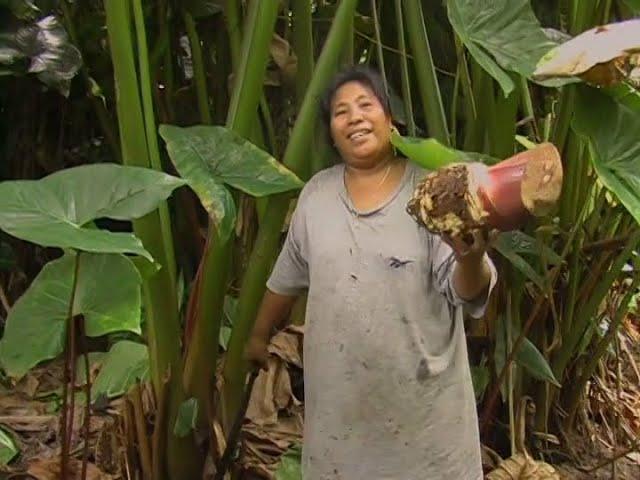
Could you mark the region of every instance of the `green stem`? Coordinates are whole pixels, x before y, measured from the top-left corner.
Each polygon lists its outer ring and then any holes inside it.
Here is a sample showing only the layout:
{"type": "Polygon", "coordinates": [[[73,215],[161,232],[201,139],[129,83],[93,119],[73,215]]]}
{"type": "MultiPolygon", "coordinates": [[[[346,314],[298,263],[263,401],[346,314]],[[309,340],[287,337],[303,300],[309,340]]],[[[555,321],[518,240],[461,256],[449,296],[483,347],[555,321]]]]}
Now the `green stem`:
{"type": "Polygon", "coordinates": [[[395,0],[395,10],[398,41],[398,47],[401,52],[400,58],[401,74],[401,86],[408,132],[410,136],[416,136],[416,129],[413,108],[413,102],[411,93],[409,72],[407,58],[407,52],[405,38],[404,23],[402,11],[402,4],[401,0],[395,0]]]}
{"type": "Polygon", "coordinates": [[[231,54],[234,72],[238,70],[241,56],[241,46],[242,42],[241,25],[239,14],[239,5],[238,0],[226,0],[224,11],[230,42],[231,54]]]}
{"type": "Polygon", "coordinates": [[[380,31],[380,27],[378,15],[378,10],[376,0],[371,0],[371,7],[374,24],[377,54],[378,65],[378,69],[381,75],[384,85],[385,91],[389,92],[389,88],[385,69],[384,56],[382,47],[382,43],[380,31]]]}
{"type": "Polygon", "coordinates": [[[196,24],[191,14],[185,9],[183,12],[183,18],[190,45],[196,91],[201,122],[208,125],[212,123],[211,111],[209,104],[209,97],[207,89],[206,73],[203,60],[202,49],[199,36],[197,30],[196,24]]]}
{"type": "MultiPolygon", "coordinates": [[[[160,156],[152,96],[152,83],[149,69],[147,44],[143,12],[140,0],[134,0],[133,5],[138,47],[138,55],[140,75],[140,85],[147,146],[149,154],[149,163],[152,168],[159,171],[163,170],[160,156]]],[[[159,214],[161,218],[160,226],[162,230],[162,235],[168,258],[173,259],[175,258],[170,216],[167,205],[163,203],[159,208],[159,214]]],[[[167,267],[174,286],[177,278],[175,264],[172,260],[167,267]]]]}
{"type": "MultiPolygon", "coordinates": [[[[163,227],[162,222],[168,221],[168,217],[161,214],[164,203],[161,208],[133,222],[134,231],[154,258],[163,268],[143,282],[143,290],[147,320],[147,337],[149,349],[151,377],[156,395],[160,396],[163,376],[169,371],[173,372],[170,393],[169,419],[167,423],[169,447],[166,459],[172,478],[196,478],[200,463],[197,451],[193,448],[192,437],[180,439],[173,435],[173,422],[176,417],[182,395],[180,351],[180,330],[175,279],[171,274],[175,262],[163,232],[170,231],[170,225],[163,227]]],[[[127,1],[105,0],[105,8],[109,41],[118,95],[117,106],[123,164],[148,168],[152,166],[141,100],[141,88],[149,88],[140,84],[136,74],[130,12],[131,4],[127,1]]],[[[138,52],[143,45],[138,45],[138,52]]]]}
{"type": "MultiPolygon", "coordinates": [[[[279,243],[281,228],[288,209],[291,195],[275,195],[269,199],[264,217],[248,265],[241,287],[234,326],[230,340],[223,372],[225,382],[224,401],[226,417],[225,422],[230,425],[241,399],[247,366],[243,356],[243,349],[252,328],[259,303],[264,293],[266,280],[279,243]]],[[[304,171],[304,164],[308,157],[305,153],[314,134],[314,126],[318,110],[317,99],[338,67],[341,51],[345,44],[349,30],[349,19],[353,17],[358,0],[343,0],[339,5],[333,22],[294,127],[284,155],[283,163],[295,172],[304,171]]]]}
{"type": "Polygon", "coordinates": [[[404,12],[411,47],[414,59],[414,66],[418,80],[418,84],[423,106],[425,118],[430,136],[434,137],[445,145],[450,146],[450,141],[445,113],[435,68],[429,45],[429,41],[424,21],[421,3],[417,0],[406,0],[404,12]]]}
{"type": "Polygon", "coordinates": [[[314,62],[311,1],[292,1],[293,23],[293,48],[297,58],[296,85],[296,104],[299,109],[301,107],[305,94],[313,74],[314,62]]]}
{"type": "Polygon", "coordinates": [[[553,369],[556,378],[560,378],[571,359],[575,355],[575,350],[586,330],[586,328],[596,312],[602,300],[615,280],[620,274],[621,269],[627,261],[633,250],[637,247],[640,240],[640,230],[636,230],[631,236],[626,246],[616,258],[606,273],[600,280],[590,296],[587,302],[576,317],[573,328],[563,340],[563,344],[554,362],[553,369]]]}
{"type": "Polygon", "coordinates": [[[571,426],[574,422],[575,416],[579,402],[579,398],[587,382],[594,374],[601,359],[607,352],[610,345],[615,338],[624,319],[628,311],[630,302],[640,283],[640,276],[636,274],[627,292],[618,306],[615,317],[610,323],[606,334],[598,343],[593,352],[589,355],[587,363],[583,368],[582,373],[577,381],[573,382],[567,402],[567,426],[571,426]]]}

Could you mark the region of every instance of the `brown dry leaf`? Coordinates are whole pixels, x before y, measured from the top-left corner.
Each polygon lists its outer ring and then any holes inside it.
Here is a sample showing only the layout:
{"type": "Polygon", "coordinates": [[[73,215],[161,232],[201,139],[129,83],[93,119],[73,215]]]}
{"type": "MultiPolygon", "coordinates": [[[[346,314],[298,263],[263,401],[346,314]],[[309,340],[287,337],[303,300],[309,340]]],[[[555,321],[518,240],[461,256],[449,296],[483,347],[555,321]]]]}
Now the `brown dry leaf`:
{"type": "Polygon", "coordinates": [[[567,77],[580,76],[586,81],[597,85],[606,86],[615,84],[626,78],[635,76],[634,72],[640,65],[638,54],[640,50],[640,18],[601,26],[588,30],[548,52],[539,62],[533,77],[538,80],[542,80],[556,77],[567,77]]]}
{"type": "Polygon", "coordinates": [[[279,357],[286,362],[302,368],[302,360],[300,350],[304,329],[302,326],[291,325],[274,336],[268,348],[269,352],[279,357]]]}
{"type": "MultiPolygon", "coordinates": [[[[60,459],[57,457],[37,460],[31,464],[26,473],[34,477],[38,480],[59,480],[61,475],[60,470],[60,459]]],[[[113,480],[112,476],[100,471],[94,464],[90,463],[87,466],[87,471],[86,480],[113,480]]],[[[70,473],[69,480],[79,479],[81,475],[81,468],[82,462],[73,458],[70,462],[70,473]]]]}
{"type": "Polygon", "coordinates": [[[280,72],[280,76],[284,83],[292,83],[295,79],[297,68],[297,58],[290,45],[286,40],[277,34],[274,33],[269,47],[270,53],[280,72]]]}
{"type": "Polygon", "coordinates": [[[555,469],[548,464],[544,462],[534,460],[529,456],[525,454],[519,453],[502,462],[497,469],[487,475],[487,480],[560,480],[560,475],[555,469]]]}

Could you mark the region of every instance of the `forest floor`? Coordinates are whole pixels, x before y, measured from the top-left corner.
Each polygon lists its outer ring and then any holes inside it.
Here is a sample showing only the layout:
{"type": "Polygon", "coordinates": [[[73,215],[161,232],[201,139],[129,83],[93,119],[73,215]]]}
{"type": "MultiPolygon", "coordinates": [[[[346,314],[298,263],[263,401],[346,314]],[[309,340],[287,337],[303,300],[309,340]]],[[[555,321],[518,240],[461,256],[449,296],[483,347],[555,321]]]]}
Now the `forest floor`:
{"type": "MultiPolygon", "coordinates": [[[[563,480],[640,480],[640,452],[630,452],[619,459],[593,471],[588,470],[605,462],[619,452],[624,452],[640,433],[640,322],[629,322],[620,342],[620,364],[607,364],[591,384],[576,432],[566,437],[562,447],[567,461],[555,466],[563,480]],[[622,376],[614,375],[617,368],[622,376]]],[[[303,332],[297,327],[290,327],[276,337],[270,348],[272,356],[268,369],[256,382],[243,429],[242,455],[239,464],[242,470],[252,474],[244,478],[272,478],[282,455],[302,441],[303,398],[301,348],[303,332]]],[[[58,435],[62,364],[54,361],[31,372],[11,389],[0,387],[0,426],[14,438],[20,453],[8,466],[0,470],[0,478],[54,480],[59,478],[59,457],[60,445],[58,435]]],[[[137,468],[136,452],[125,441],[132,436],[123,417],[124,397],[110,400],[99,399],[93,407],[90,425],[88,480],[111,480],[129,478],[124,471],[137,468]]],[[[76,429],[72,439],[73,468],[79,468],[84,442],[79,429],[83,422],[84,406],[79,399],[74,412],[76,429]]],[[[142,398],[148,421],[153,417],[153,400],[148,388],[143,391],[142,398]]]]}

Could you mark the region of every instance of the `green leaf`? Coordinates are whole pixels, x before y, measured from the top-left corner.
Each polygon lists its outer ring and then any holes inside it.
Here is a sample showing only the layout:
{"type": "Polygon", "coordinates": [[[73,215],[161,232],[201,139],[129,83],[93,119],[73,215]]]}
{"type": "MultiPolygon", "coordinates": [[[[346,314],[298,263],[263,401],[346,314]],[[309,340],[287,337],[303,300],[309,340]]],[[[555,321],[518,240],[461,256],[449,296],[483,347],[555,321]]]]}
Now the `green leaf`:
{"type": "Polygon", "coordinates": [[[229,340],[231,336],[232,328],[235,318],[238,300],[237,298],[230,295],[226,295],[224,301],[223,309],[224,319],[224,323],[221,327],[219,333],[219,345],[226,351],[228,346],[229,340]]]}
{"type": "MultiPolygon", "coordinates": [[[[25,294],[15,303],[8,316],[3,337],[0,341],[0,363],[9,376],[20,378],[30,369],[42,361],[54,358],[63,351],[65,342],[68,307],[71,296],[76,255],[67,254],[61,258],[46,264],[25,294]]],[[[77,288],[72,311],[73,315],[83,315],[87,336],[99,336],[116,331],[129,331],[140,335],[140,310],[141,306],[140,275],[131,262],[124,255],[110,254],[85,254],[80,255],[77,288]]]]}
{"type": "Polygon", "coordinates": [[[123,340],[113,345],[102,361],[102,366],[92,388],[92,396],[94,400],[100,397],[112,398],[123,395],[138,381],[146,381],[149,375],[149,356],[147,346],[139,343],[123,340]]]}
{"type": "MultiPolygon", "coordinates": [[[[85,368],[84,357],[83,355],[79,355],[76,360],[76,385],[85,385],[87,377],[87,373],[85,368]]],[[[105,358],[106,352],[89,352],[88,355],[89,371],[92,371],[96,366],[101,366],[105,358]]]]}
{"type": "Polygon", "coordinates": [[[235,223],[235,206],[228,190],[223,183],[252,195],[259,197],[301,188],[303,184],[299,178],[268,154],[229,129],[219,126],[194,126],[185,128],[169,125],[161,125],[159,131],[166,144],[169,155],[177,170],[198,196],[204,207],[218,224],[223,238],[227,238],[235,223]]]}
{"type": "Polygon", "coordinates": [[[195,398],[191,398],[186,400],[180,405],[173,432],[177,436],[181,438],[186,436],[195,429],[197,423],[198,411],[198,400],[195,398]]]}
{"type": "Polygon", "coordinates": [[[90,252],[113,253],[132,253],[145,256],[151,260],[151,255],[144,249],[140,240],[130,233],[116,233],[87,227],[94,219],[107,218],[126,220],[140,218],[155,209],[159,203],[167,198],[175,188],[185,184],[184,180],[149,169],[108,164],[96,164],[76,167],[59,171],[40,180],[26,180],[0,182],[0,229],[18,238],[48,247],[71,248],[90,252]]]}
{"type": "Polygon", "coordinates": [[[300,444],[295,444],[288,449],[282,456],[275,474],[275,480],[302,480],[301,458],[302,452],[302,448],[300,444]]]}
{"type": "MultiPolygon", "coordinates": [[[[26,72],[36,74],[43,83],[58,90],[65,96],[69,95],[71,81],[82,65],[82,57],[80,51],[70,42],[66,31],[54,15],[50,15],[39,19],[36,23],[24,24],[10,32],[4,32],[0,37],[0,64],[9,65],[24,60],[29,62],[26,72]]],[[[12,4],[26,18],[33,15],[33,10],[29,12],[29,6],[13,0],[12,4]]]]}
{"type": "Polygon", "coordinates": [[[622,0],[634,13],[639,14],[640,14],[640,0],[622,0]]]}
{"type": "Polygon", "coordinates": [[[553,373],[547,361],[534,344],[529,339],[525,338],[522,343],[516,357],[517,363],[524,368],[535,378],[539,380],[548,382],[560,388],[561,386],[553,373]]]}
{"type": "Polygon", "coordinates": [[[515,268],[525,275],[528,279],[532,281],[542,290],[546,290],[545,279],[540,274],[536,272],[534,268],[521,256],[510,242],[509,238],[503,234],[500,234],[493,248],[508,260],[513,266],[515,268]]]}
{"type": "Polygon", "coordinates": [[[479,365],[480,366],[471,365],[470,369],[474,391],[476,400],[478,401],[482,398],[487,387],[490,381],[490,372],[487,366],[479,365]]]}
{"type": "Polygon", "coordinates": [[[539,258],[541,254],[545,255],[546,259],[549,264],[557,265],[561,263],[562,259],[552,248],[547,245],[543,244],[535,238],[520,231],[503,232],[499,234],[498,241],[503,248],[506,248],[520,255],[527,255],[539,258]]]}
{"type": "Polygon", "coordinates": [[[545,34],[531,7],[529,0],[496,0],[489,2],[485,0],[447,0],[449,19],[455,31],[476,61],[499,83],[506,97],[516,87],[505,70],[516,72],[526,77],[530,77],[534,70],[539,59],[556,45],[545,34]]]}
{"type": "Polygon", "coordinates": [[[19,451],[12,437],[4,429],[0,428],[0,466],[6,466],[12,459],[16,457],[19,451]]]}
{"type": "Polygon", "coordinates": [[[167,149],[178,171],[192,174],[184,176],[190,181],[204,174],[253,196],[260,197],[302,188],[303,183],[297,176],[268,154],[231,130],[221,126],[196,126],[184,128],[163,124],[160,128],[160,134],[167,143],[167,149]]]}
{"type": "MultiPolygon", "coordinates": [[[[516,354],[515,360],[517,364],[526,369],[532,377],[539,380],[548,382],[559,387],[561,387],[545,358],[531,341],[525,338],[516,354]]],[[[494,354],[495,365],[497,373],[500,373],[506,362],[507,357],[510,353],[507,348],[507,338],[506,321],[504,317],[499,316],[496,328],[496,344],[494,354]]],[[[512,348],[521,332],[519,325],[511,324],[512,338],[510,342],[512,348]]],[[[501,386],[503,398],[505,397],[504,385],[501,386]]]]}
{"type": "Polygon", "coordinates": [[[426,139],[422,138],[408,136],[404,137],[393,131],[391,138],[392,145],[413,162],[422,167],[429,170],[433,170],[457,162],[480,162],[488,164],[496,164],[498,160],[490,156],[472,152],[466,152],[450,148],[442,144],[435,139],[431,138],[426,139]]]}
{"type": "Polygon", "coordinates": [[[630,107],[617,102],[595,89],[580,85],[575,105],[575,113],[572,126],[575,131],[589,142],[592,161],[598,177],[607,188],[614,193],[635,219],[640,223],[640,140],[640,115],[630,107]]]}
{"type": "Polygon", "coordinates": [[[0,0],[0,7],[5,7],[11,10],[12,13],[17,17],[24,20],[27,19],[32,19],[42,11],[37,7],[33,1],[29,0],[0,0]]]}

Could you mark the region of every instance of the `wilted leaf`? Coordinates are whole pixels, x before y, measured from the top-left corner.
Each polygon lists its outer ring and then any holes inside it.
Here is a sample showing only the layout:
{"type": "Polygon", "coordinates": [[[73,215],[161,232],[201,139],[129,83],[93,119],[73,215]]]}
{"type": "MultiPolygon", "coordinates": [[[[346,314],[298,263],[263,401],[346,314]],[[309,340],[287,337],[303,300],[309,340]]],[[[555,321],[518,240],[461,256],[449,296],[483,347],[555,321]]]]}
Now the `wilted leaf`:
{"type": "Polygon", "coordinates": [[[392,145],[412,161],[420,166],[429,170],[434,170],[452,163],[459,162],[466,162],[475,161],[490,164],[497,163],[498,160],[490,156],[472,152],[466,152],[449,148],[432,138],[425,139],[416,137],[402,136],[394,131],[391,136],[392,145]]]}
{"type": "Polygon", "coordinates": [[[0,466],[6,466],[19,452],[19,451],[12,437],[7,432],[0,428],[0,466]]]}
{"type": "Polygon", "coordinates": [[[544,462],[534,460],[530,457],[522,453],[518,453],[510,458],[503,461],[498,468],[487,475],[486,480],[511,480],[515,479],[526,480],[560,480],[561,478],[557,471],[550,465],[544,462]]]}
{"type": "Polygon", "coordinates": [[[621,104],[594,89],[584,86],[579,89],[575,105],[575,113],[572,126],[575,131],[589,141],[593,164],[599,178],[608,189],[613,192],[636,220],[640,223],[640,140],[640,115],[630,107],[621,104]],[[603,129],[603,121],[607,123],[603,129]]]}
{"type": "Polygon", "coordinates": [[[174,427],[174,434],[179,437],[184,437],[190,433],[196,427],[198,412],[198,400],[195,398],[186,399],[180,406],[174,427]]]}
{"type": "MultiPolygon", "coordinates": [[[[68,309],[72,291],[75,254],[69,254],[46,264],[24,295],[15,303],[8,316],[3,337],[0,341],[0,362],[9,376],[20,378],[31,368],[43,360],[54,358],[64,350],[68,309]]],[[[81,254],[78,272],[78,280],[72,315],[83,315],[87,336],[98,336],[117,331],[140,333],[140,277],[135,267],[125,256],[113,254],[86,254],[81,254]]]]}
{"type": "Polygon", "coordinates": [[[544,33],[531,7],[529,0],[496,0],[489,2],[485,0],[447,0],[449,19],[454,29],[475,60],[493,77],[497,80],[506,96],[514,89],[514,83],[505,70],[512,71],[528,77],[532,74],[539,59],[555,45],[544,33]]]}
{"type": "Polygon", "coordinates": [[[279,69],[281,75],[285,82],[292,83],[295,79],[297,68],[297,58],[293,50],[288,42],[278,34],[274,33],[271,41],[269,50],[272,58],[279,69]]]}
{"type": "Polygon", "coordinates": [[[276,480],[302,480],[301,459],[302,449],[301,445],[297,444],[288,449],[281,457],[279,465],[275,473],[276,480]]]}
{"type": "Polygon", "coordinates": [[[185,128],[168,125],[161,125],[160,134],[167,144],[168,153],[181,176],[187,180],[207,211],[218,223],[223,239],[230,234],[235,222],[235,207],[229,192],[222,184],[227,184],[251,195],[259,197],[301,188],[304,183],[267,153],[232,131],[220,126],[196,126],[185,128]]]}
{"type": "MultiPolygon", "coordinates": [[[[51,456],[53,457],[37,459],[30,464],[27,471],[29,478],[37,480],[58,480],[61,478],[60,465],[60,460],[58,456],[51,456]]],[[[115,477],[100,471],[96,465],[92,463],[88,463],[86,477],[87,480],[111,480],[115,477]]],[[[72,479],[76,479],[81,478],[82,462],[72,457],[69,462],[69,474],[67,478],[72,479]]]]}
{"type": "Polygon", "coordinates": [[[174,189],[186,183],[181,179],[150,169],[120,166],[115,164],[93,164],[62,170],[39,180],[8,181],[0,183],[0,229],[18,238],[49,247],[70,248],[92,252],[113,253],[133,253],[151,258],[139,239],[130,233],[117,233],[85,227],[92,221],[99,218],[126,220],[138,218],[155,209],[159,203],[167,198],[174,189]]]}
{"type": "Polygon", "coordinates": [[[123,395],[134,385],[136,381],[144,381],[148,378],[149,370],[149,358],[147,346],[142,344],[126,340],[123,340],[113,345],[110,350],[104,357],[102,361],[102,366],[92,388],[92,398],[96,399],[102,396],[112,398],[123,395]]]}
{"type": "Polygon", "coordinates": [[[634,67],[631,55],[640,52],[640,18],[596,27],[582,33],[574,38],[551,50],[541,58],[532,77],[542,80],[557,77],[568,77],[579,76],[590,83],[602,86],[608,86],[619,82],[629,76],[634,67]]]}
{"type": "Polygon", "coordinates": [[[41,19],[35,23],[22,26],[13,32],[0,35],[0,64],[10,65],[19,60],[25,59],[30,62],[27,72],[37,74],[42,82],[59,90],[64,96],[68,96],[71,80],[77,73],[82,63],[82,58],[79,50],[69,42],[66,31],[60,24],[55,16],[51,15],[41,19]]]}

